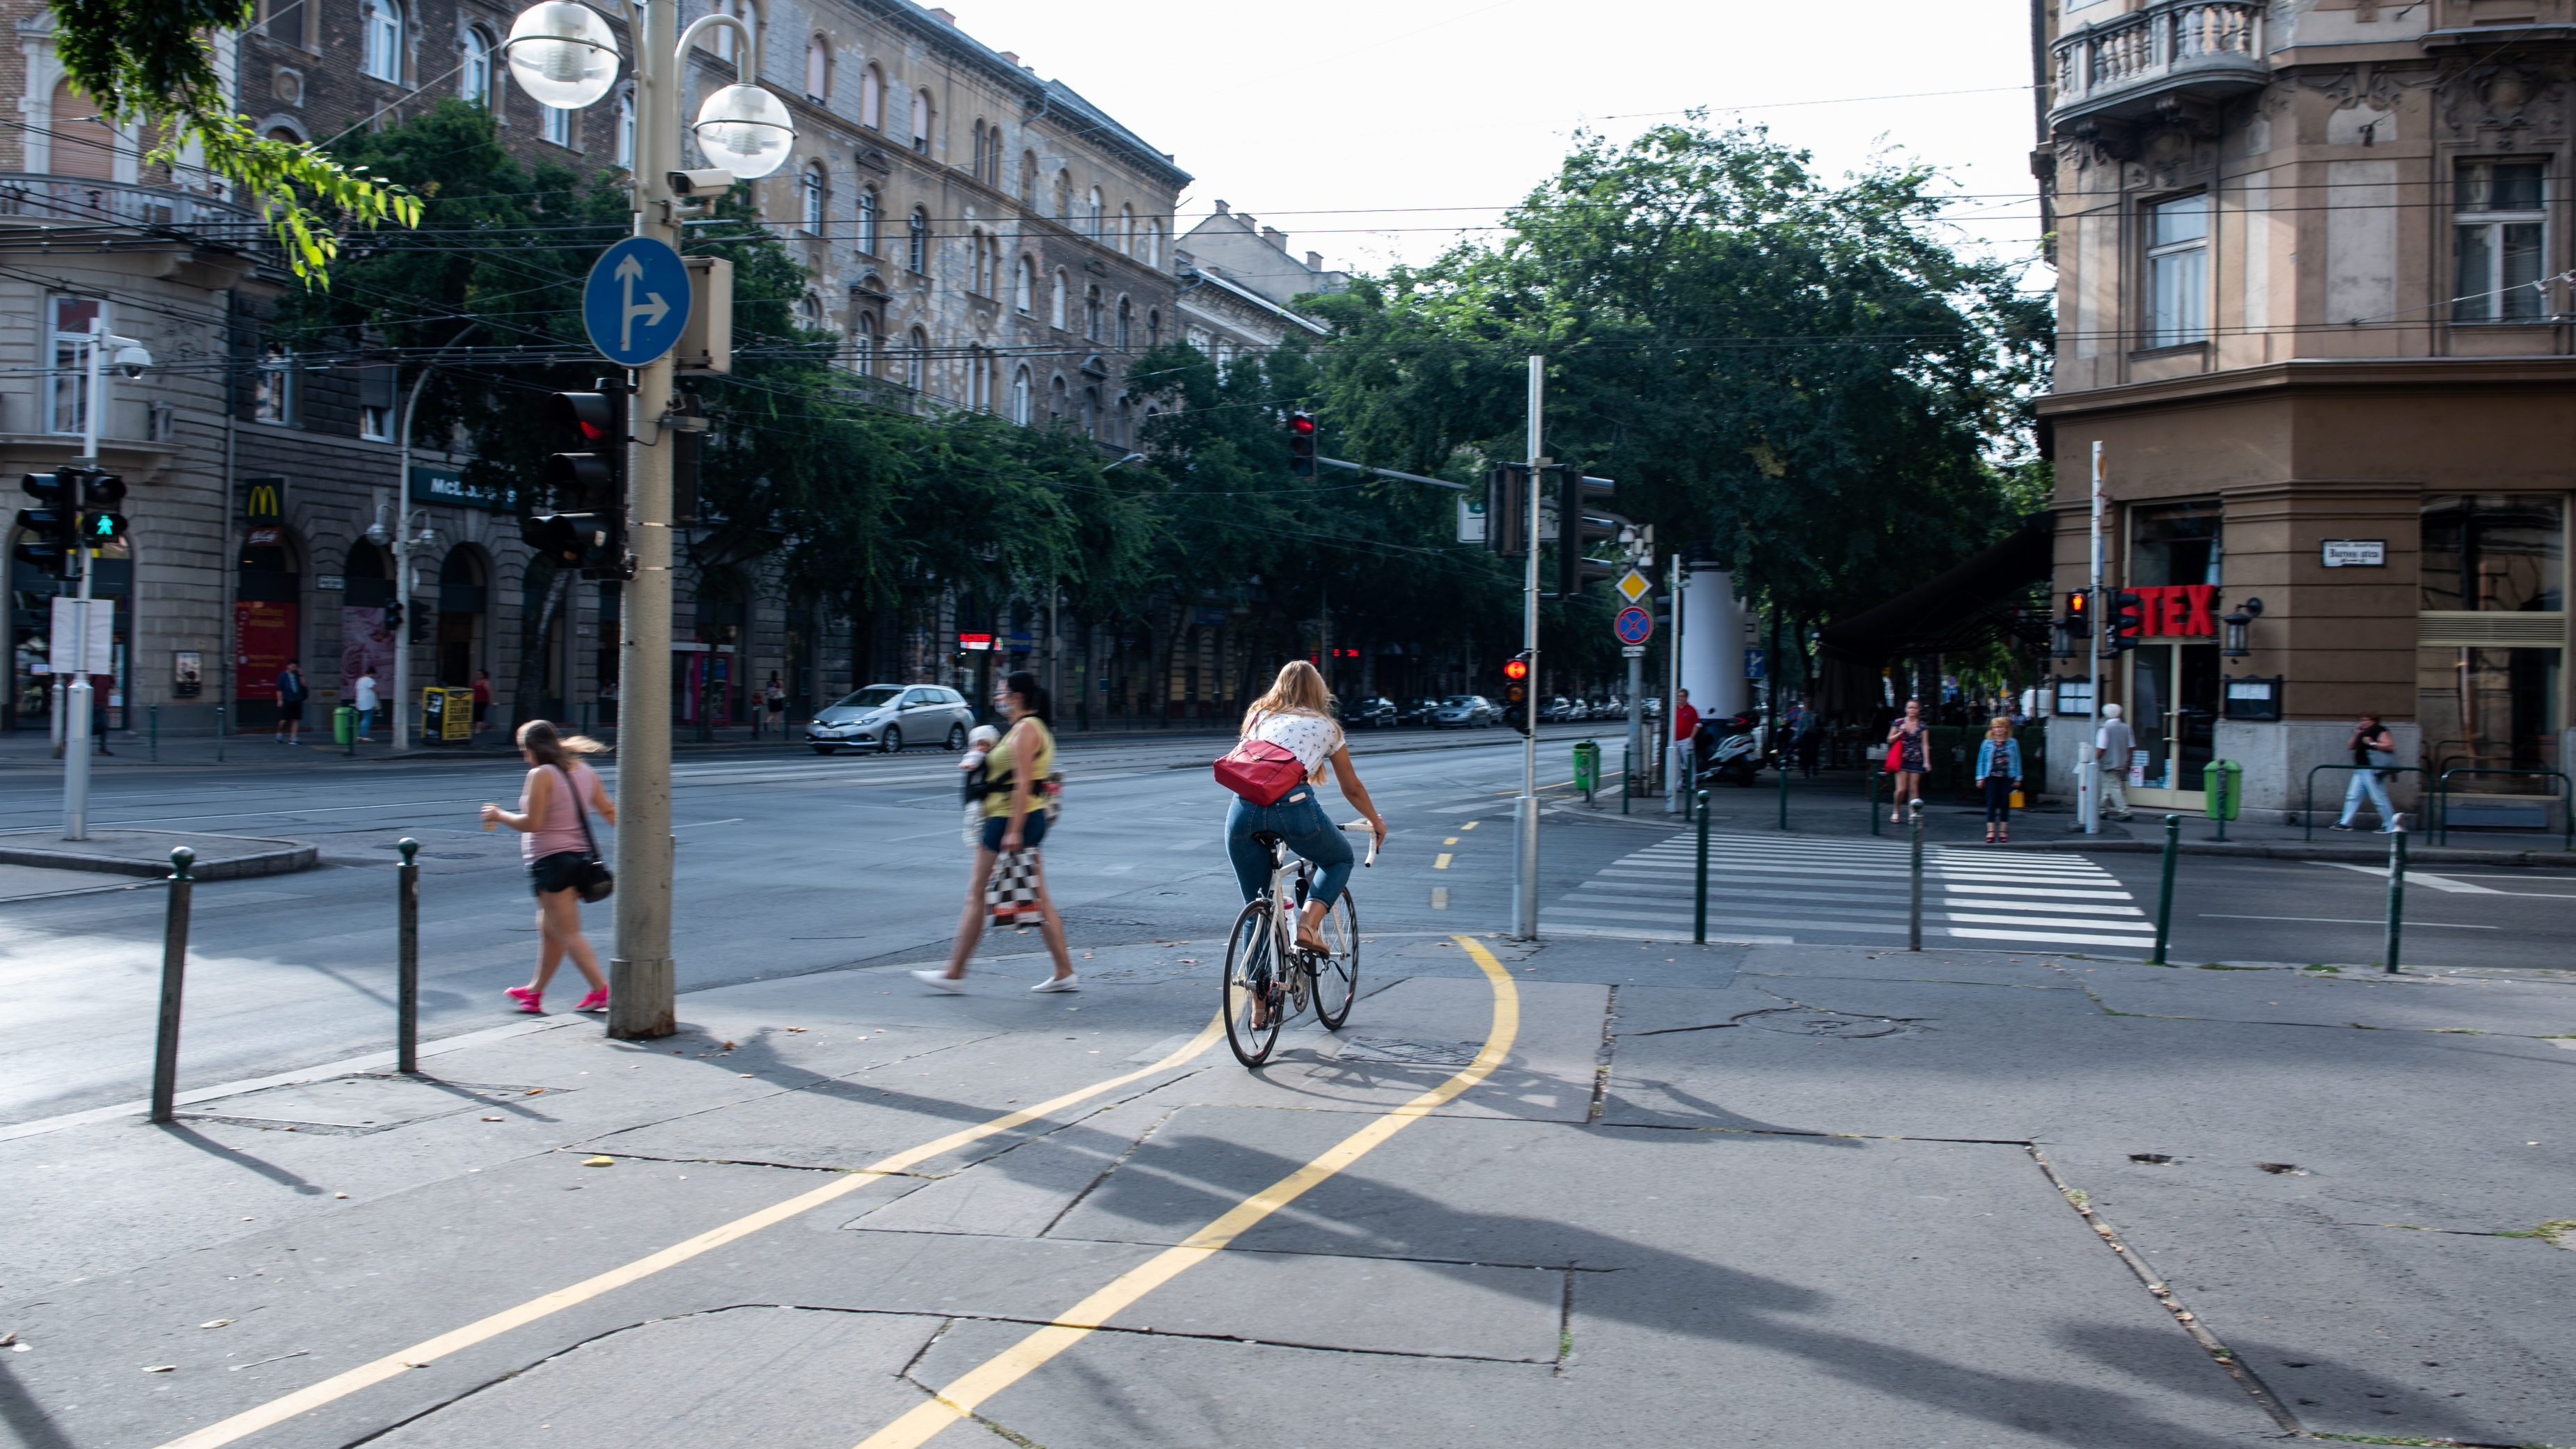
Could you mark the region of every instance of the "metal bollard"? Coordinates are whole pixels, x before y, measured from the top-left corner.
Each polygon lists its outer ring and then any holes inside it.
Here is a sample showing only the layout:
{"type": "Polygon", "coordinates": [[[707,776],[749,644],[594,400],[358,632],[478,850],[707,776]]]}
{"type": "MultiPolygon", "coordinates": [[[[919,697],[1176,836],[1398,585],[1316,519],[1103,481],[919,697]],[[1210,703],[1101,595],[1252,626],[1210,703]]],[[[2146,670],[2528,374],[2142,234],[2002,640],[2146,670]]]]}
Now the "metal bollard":
{"type": "Polygon", "coordinates": [[[1923,884],[1924,853],[1923,848],[1923,801],[1918,797],[1909,801],[1909,822],[1910,838],[1909,951],[1922,951],[1923,884]]]}
{"type": "Polygon", "coordinates": [[[1778,775],[1778,828],[1784,832],[1789,829],[1788,814],[1788,760],[1785,754],[1777,759],[1778,775]]]}
{"type": "Polygon", "coordinates": [[[1630,801],[1635,780],[1633,750],[1623,749],[1622,796],[1621,804],[1623,816],[1630,813],[1630,801]]]}
{"type": "Polygon", "coordinates": [[[2408,854],[2402,812],[2392,820],[2389,866],[2389,881],[2384,949],[2384,971],[2389,974],[2399,974],[2404,898],[2404,883],[2408,854]]]}
{"type": "Polygon", "coordinates": [[[219,702],[215,707],[215,759],[218,764],[224,762],[225,742],[227,733],[226,718],[226,707],[219,702]]]}
{"type": "Polygon", "coordinates": [[[2168,949],[2181,817],[2169,814],[2164,817],[2164,840],[2154,952],[2149,964],[2168,965],[2168,949]]]}
{"type": "Polygon", "coordinates": [[[1695,885],[1694,942],[1705,944],[1708,909],[1709,791],[1699,789],[1696,793],[1695,801],[1698,816],[1695,885]]]}
{"type": "Polygon", "coordinates": [[[176,1082],[186,951],[194,880],[190,873],[195,853],[185,846],[172,849],[173,874],[169,877],[164,957],[149,1121],[165,1124],[174,1120],[176,1082]]]}
{"type": "Polygon", "coordinates": [[[1879,797],[1879,787],[1884,775],[1883,771],[1873,768],[1866,767],[1869,774],[1869,816],[1870,834],[1874,837],[1880,835],[1879,818],[1876,814],[1876,804],[1879,797]]]}
{"type": "Polygon", "coordinates": [[[403,1074],[417,1073],[419,904],[417,852],[420,843],[408,837],[397,842],[402,857],[397,874],[398,919],[397,1048],[397,1071],[403,1074]]]}
{"type": "Polygon", "coordinates": [[[158,738],[159,706],[154,704],[147,707],[147,715],[149,727],[148,760],[157,764],[158,756],[158,738]]]}

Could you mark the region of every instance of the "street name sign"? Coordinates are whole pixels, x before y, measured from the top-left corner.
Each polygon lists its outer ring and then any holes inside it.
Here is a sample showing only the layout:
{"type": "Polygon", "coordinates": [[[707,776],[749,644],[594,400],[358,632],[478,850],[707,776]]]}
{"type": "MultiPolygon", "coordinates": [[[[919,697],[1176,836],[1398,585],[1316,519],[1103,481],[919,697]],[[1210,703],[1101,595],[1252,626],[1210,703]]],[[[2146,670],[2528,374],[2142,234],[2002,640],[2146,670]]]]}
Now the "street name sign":
{"type": "Polygon", "coordinates": [[[1652,617],[1642,608],[1631,606],[1620,611],[1614,622],[1614,631],[1623,644],[1641,647],[1651,636],[1653,629],[1652,617]]]}
{"type": "Polygon", "coordinates": [[[1617,591],[1632,605],[1641,602],[1652,589],[1652,584],[1642,573],[1632,568],[1616,584],[1617,591]]]}
{"type": "Polygon", "coordinates": [[[2328,539],[2321,543],[2321,565],[2327,568],[2350,567],[2386,567],[2386,540],[2328,539]]]}
{"type": "Polygon", "coordinates": [[[687,270],[676,250],[650,237],[628,237],[609,247],[594,265],[586,281],[582,308],[585,328],[595,348],[612,364],[630,368],[643,367],[669,352],[685,331],[691,312],[691,287],[687,270]]]}
{"type": "Polygon", "coordinates": [[[1627,645],[1622,647],[1622,657],[1629,658],[1641,658],[1647,653],[1644,645],[1627,645]]]}

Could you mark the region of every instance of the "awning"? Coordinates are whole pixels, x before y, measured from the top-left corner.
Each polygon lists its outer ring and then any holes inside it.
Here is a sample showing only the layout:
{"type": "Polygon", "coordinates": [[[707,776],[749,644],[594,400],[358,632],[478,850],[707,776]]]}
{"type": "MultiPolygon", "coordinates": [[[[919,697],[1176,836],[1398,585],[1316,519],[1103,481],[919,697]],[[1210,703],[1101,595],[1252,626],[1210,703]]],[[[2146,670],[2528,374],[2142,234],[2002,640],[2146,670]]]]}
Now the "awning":
{"type": "Polygon", "coordinates": [[[1889,659],[1963,651],[1987,642],[2006,628],[2013,610],[2024,602],[2031,586],[2049,580],[2054,561],[2051,514],[2032,514],[2008,537],[1927,583],[1821,631],[1820,641],[1825,651],[1874,666],[1889,659]]]}

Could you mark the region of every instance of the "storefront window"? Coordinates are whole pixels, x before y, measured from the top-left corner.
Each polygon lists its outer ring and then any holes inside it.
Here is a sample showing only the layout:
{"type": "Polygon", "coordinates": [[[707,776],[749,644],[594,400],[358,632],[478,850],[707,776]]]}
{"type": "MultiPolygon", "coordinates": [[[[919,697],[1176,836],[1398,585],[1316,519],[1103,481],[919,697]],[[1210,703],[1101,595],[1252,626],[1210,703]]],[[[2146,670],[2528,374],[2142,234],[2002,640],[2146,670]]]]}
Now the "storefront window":
{"type": "Polygon", "coordinates": [[[2556,611],[2564,608],[2564,505],[2559,497],[2543,495],[2475,495],[2428,497],[2423,505],[2421,543],[2422,610],[2430,611],[2556,611]]]}
{"type": "Polygon", "coordinates": [[[2204,787],[2204,768],[2214,758],[2221,676],[2213,616],[2222,569],[2222,507],[2216,499],[2131,507],[2124,588],[2140,593],[2145,608],[2147,637],[2126,656],[2128,712],[2136,744],[2131,759],[2112,766],[2125,769],[2132,788],[2166,795],[2139,797],[2142,803],[2189,806],[2204,787]]]}

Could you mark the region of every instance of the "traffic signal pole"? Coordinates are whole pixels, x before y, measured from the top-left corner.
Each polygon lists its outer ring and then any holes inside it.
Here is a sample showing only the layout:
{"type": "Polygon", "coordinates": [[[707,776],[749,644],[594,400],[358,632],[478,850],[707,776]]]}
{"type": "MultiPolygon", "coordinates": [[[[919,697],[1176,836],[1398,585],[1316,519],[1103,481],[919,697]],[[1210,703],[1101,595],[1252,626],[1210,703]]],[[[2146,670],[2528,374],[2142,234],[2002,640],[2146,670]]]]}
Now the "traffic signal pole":
{"type": "MultiPolygon", "coordinates": [[[[671,947],[674,840],[671,830],[671,700],[673,473],[666,414],[672,397],[676,362],[668,352],[636,372],[629,410],[628,537],[635,567],[622,592],[619,691],[615,924],[607,1034],[622,1039],[663,1038],[676,1032],[676,972],[671,947]]],[[[643,0],[641,41],[634,58],[638,97],[635,234],[677,247],[682,239],[670,174],[682,168],[680,75],[675,53],[677,0],[643,0]]],[[[745,70],[752,73],[757,61],[746,54],[745,70]]]]}
{"type": "MultiPolygon", "coordinates": [[[[1543,444],[1542,423],[1544,356],[1528,357],[1527,406],[1527,448],[1530,482],[1527,491],[1528,526],[1524,589],[1524,648],[1531,663],[1530,688],[1531,729],[1524,737],[1524,787],[1516,803],[1516,856],[1513,939],[1534,940],[1538,933],[1539,811],[1537,793],[1536,705],[1540,696],[1539,644],[1540,568],[1539,534],[1543,444]]],[[[1560,519],[1560,532],[1567,531],[1569,521],[1560,519]]]]}
{"type": "MultiPolygon", "coordinates": [[[[87,815],[91,771],[93,686],[88,672],[90,609],[94,583],[92,550],[82,523],[87,472],[72,481],[68,494],[78,580],[71,681],[66,691],[64,810],[64,839],[76,841],[88,840],[87,815]]],[[[84,420],[80,469],[99,469],[100,433],[105,400],[104,350],[108,339],[103,304],[93,317],[86,353],[84,420]]],[[[51,665],[58,670],[62,661],[54,660],[51,665]]]]}
{"type": "Polygon", "coordinates": [[[2090,675],[2087,736],[2076,754],[2078,765],[2078,815],[2083,834],[2098,834],[2102,762],[2097,758],[2106,657],[2110,657],[2110,622],[2100,617],[2104,569],[2104,445],[2099,439],[2092,443],[2090,479],[2090,526],[2088,606],[2096,617],[2086,645],[2090,675]]]}

